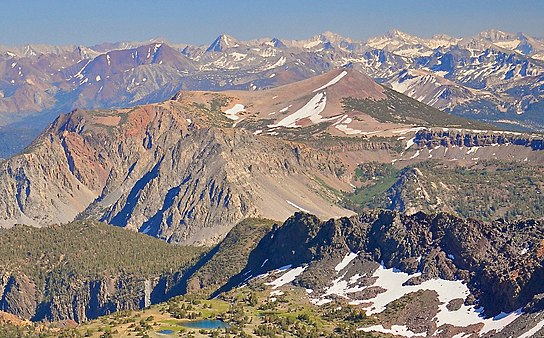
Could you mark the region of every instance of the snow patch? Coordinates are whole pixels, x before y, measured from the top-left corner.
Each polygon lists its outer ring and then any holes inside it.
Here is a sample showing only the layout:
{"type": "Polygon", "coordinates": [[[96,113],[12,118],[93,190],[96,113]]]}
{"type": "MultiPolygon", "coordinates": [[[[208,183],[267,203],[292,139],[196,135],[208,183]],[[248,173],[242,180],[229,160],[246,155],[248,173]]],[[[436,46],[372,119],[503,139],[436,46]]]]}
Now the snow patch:
{"type": "Polygon", "coordinates": [[[280,110],[278,111],[281,113],[287,112],[290,107],[292,107],[292,105],[288,105],[290,106],[283,108],[280,110]]]}
{"type": "MultiPolygon", "coordinates": [[[[447,307],[450,301],[457,299],[465,300],[469,296],[470,292],[466,284],[458,280],[452,281],[440,279],[433,279],[425,281],[418,285],[408,285],[404,284],[411,278],[421,276],[419,272],[411,275],[395,269],[387,269],[381,264],[371,276],[376,279],[372,286],[358,285],[358,279],[363,277],[357,274],[353,276],[348,280],[344,280],[345,274],[334,280],[332,284],[321,297],[310,300],[317,305],[322,305],[332,301],[326,296],[335,295],[348,299],[349,294],[369,288],[377,287],[386,290],[369,299],[350,301],[351,305],[361,305],[367,316],[373,315],[383,312],[388,304],[408,294],[422,290],[429,290],[437,292],[440,303],[436,317],[433,319],[438,327],[445,324],[461,327],[465,327],[479,323],[485,324],[479,334],[483,334],[493,330],[499,331],[511,323],[522,314],[521,309],[508,314],[503,313],[492,318],[483,318],[484,309],[473,306],[463,305],[458,310],[450,311],[447,307]]],[[[383,332],[380,328],[369,327],[364,330],[383,332]]],[[[396,335],[403,335],[399,331],[396,335]]],[[[411,334],[404,332],[407,336],[411,334]]],[[[401,327],[395,329],[401,330],[401,327]]],[[[453,259],[452,255],[448,256],[453,259]]]]}
{"type": "Polygon", "coordinates": [[[359,255],[356,253],[351,252],[347,254],[340,263],[335,266],[335,270],[337,273],[341,271],[354,259],[359,255]]]}
{"type": "Polygon", "coordinates": [[[408,149],[415,144],[415,137],[412,138],[408,140],[407,139],[407,143],[405,149],[406,150],[408,149]]]}
{"type": "Polygon", "coordinates": [[[307,268],[305,267],[297,267],[297,268],[290,270],[280,277],[273,281],[269,283],[265,283],[266,285],[273,286],[273,289],[276,289],[286,284],[293,282],[297,276],[298,276],[307,268]]]}
{"type": "Polygon", "coordinates": [[[311,212],[303,208],[288,200],[286,200],[287,203],[292,206],[301,211],[306,213],[310,213],[311,212]]]}
{"type": "Polygon", "coordinates": [[[410,337],[424,337],[427,335],[424,333],[419,334],[415,333],[410,330],[405,326],[401,325],[391,325],[391,329],[387,329],[380,325],[373,325],[373,326],[361,328],[358,328],[359,331],[370,332],[378,332],[388,334],[392,334],[397,336],[410,337]]]}
{"type": "Polygon", "coordinates": [[[543,320],[538,323],[538,324],[528,331],[519,336],[518,338],[527,338],[534,337],[535,334],[539,331],[544,328],[544,320],[543,320]]]}
{"type": "Polygon", "coordinates": [[[262,69],[264,72],[264,70],[268,70],[280,67],[284,65],[285,65],[286,61],[286,57],[285,56],[281,56],[274,64],[270,65],[269,66],[262,69]]]}
{"type": "Polygon", "coordinates": [[[224,115],[225,113],[227,117],[228,118],[232,120],[238,120],[239,118],[240,117],[236,115],[239,113],[245,111],[245,106],[241,104],[235,104],[233,107],[224,111],[224,115]]]}
{"type": "Polygon", "coordinates": [[[277,127],[281,126],[289,128],[295,128],[299,127],[296,123],[300,120],[308,118],[314,123],[318,123],[324,120],[322,118],[319,114],[325,109],[326,105],[326,97],[324,92],[320,92],[313,97],[307,104],[294,113],[286,117],[274,125],[269,125],[270,128],[277,127]]]}
{"type": "Polygon", "coordinates": [[[420,154],[420,150],[417,150],[415,154],[410,157],[409,159],[413,159],[419,156],[420,154]]]}

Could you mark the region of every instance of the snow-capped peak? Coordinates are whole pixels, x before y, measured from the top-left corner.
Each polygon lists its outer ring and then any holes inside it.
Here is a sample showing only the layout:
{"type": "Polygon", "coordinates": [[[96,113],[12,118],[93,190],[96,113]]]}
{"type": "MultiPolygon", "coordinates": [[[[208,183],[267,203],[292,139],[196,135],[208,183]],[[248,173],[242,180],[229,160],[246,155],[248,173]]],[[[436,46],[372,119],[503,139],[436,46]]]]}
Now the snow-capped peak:
{"type": "Polygon", "coordinates": [[[506,32],[496,29],[489,29],[491,30],[484,31],[479,33],[477,37],[482,38],[493,42],[514,39],[516,38],[516,34],[506,32]]]}
{"type": "Polygon", "coordinates": [[[206,50],[206,52],[221,52],[225,50],[225,49],[232,48],[240,46],[239,45],[238,41],[234,38],[228,35],[224,34],[218,36],[206,50]]]}
{"type": "Polygon", "coordinates": [[[412,42],[413,41],[417,42],[418,38],[407,33],[401,31],[397,29],[392,29],[385,34],[386,37],[393,39],[400,39],[404,41],[408,41],[412,42]]]}

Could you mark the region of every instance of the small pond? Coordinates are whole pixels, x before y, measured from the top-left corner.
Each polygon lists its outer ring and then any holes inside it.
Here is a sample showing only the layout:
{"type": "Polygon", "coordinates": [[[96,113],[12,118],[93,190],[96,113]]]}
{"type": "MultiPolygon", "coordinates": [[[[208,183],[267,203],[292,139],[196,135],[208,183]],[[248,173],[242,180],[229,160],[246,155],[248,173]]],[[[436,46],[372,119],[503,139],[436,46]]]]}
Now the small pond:
{"type": "Polygon", "coordinates": [[[181,325],[188,328],[199,329],[217,329],[228,328],[229,326],[228,324],[220,320],[196,320],[198,321],[194,321],[186,322],[182,324],[181,325]]]}
{"type": "Polygon", "coordinates": [[[165,330],[161,330],[156,333],[167,335],[170,335],[176,333],[172,330],[164,329],[165,330]]]}

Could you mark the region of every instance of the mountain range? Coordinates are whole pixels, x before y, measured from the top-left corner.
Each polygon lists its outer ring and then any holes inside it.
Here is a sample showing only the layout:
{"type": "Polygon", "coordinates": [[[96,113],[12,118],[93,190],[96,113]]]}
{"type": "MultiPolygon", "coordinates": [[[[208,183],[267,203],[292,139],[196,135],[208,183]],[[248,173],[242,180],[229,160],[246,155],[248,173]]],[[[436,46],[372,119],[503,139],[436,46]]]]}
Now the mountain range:
{"type": "Polygon", "coordinates": [[[199,46],[170,43],[161,39],[144,42],[107,43],[90,47],[29,45],[18,47],[0,46],[0,126],[0,137],[3,147],[1,156],[5,157],[18,151],[32,139],[61,112],[68,112],[76,108],[86,109],[124,107],[167,100],[180,90],[228,90],[239,89],[260,90],[305,79],[343,65],[352,64],[380,83],[436,108],[455,114],[478,119],[508,128],[541,131],[544,127],[541,111],[544,59],[544,42],[521,33],[515,34],[492,30],[471,37],[457,38],[441,35],[430,38],[420,38],[395,30],[383,36],[360,42],[328,32],[300,41],[262,38],[249,41],[240,41],[228,35],[221,35],[209,45],[199,46]]]}
{"type": "MultiPolygon", "coordinates": [[[[262,217],[283,221],[295,211],[311,212],[323,218],[347,216],[362,207],[382,207],[403,211],[426,209],[454,212],[455,193],[450,203],[442,193],[449,189],[446,178],[438,182],[430,180],[441,163],[467,167],[467,174],[479,167],[491,176],[495,165],[486,161],[498,160],[501,168],[521,163],[528,168],[523,171],[533,186],[519,199],[507,201],[491,213],[475,215],[470,205],[456,211],[460,216],[499,217],[538,217],[542,198],[542,180],[539,172],[544,162],[543,154],[544,144],[541,135],[496,130],[491,125],[445,113],[379,84],[353,67],[344,67],[294,83],[259,91],[181,91],[168,101],[129,108],[98,110],[75,110],[59,117],[21,153],[0,163],[0,226],[7,227],[20,223],[36,226],[67,223],[77,219],[93,219],[139,231],[175,243],[215,244],[238,222],[248,217],[262,217]],[[359,174],[385,166],[399,170],[419,162],[439,161],[435,169],[414,168],[419,187],[425,195],[424,200],[404,195],[413,191],[409,172],[364,178],[359,174]],[[389,182],[372,191],[381,179],[389,182]],[[535,205],[530,209],[518,209],[522,206],[535,205]],[[423,188],[425,179],[431,187],[423,188]]],[[[465,184],[484,184],[489,176],[478,176],[465,184]]],[[[523,189],[525,180],[513,180],[511,189],[523,189]]],[[[489,200],[495,193],[491,190],[481,190],[480,197],[489,200]]],[[[508,176],[504,175],[496,180],[506,182],[508,176]]]]}
{"type": "Polygon", "coordinates": [[[206,336],[389,337],[529,337],[544,332],[543,280],[544,234],[544,141],[540,108],[543,56],[542,40],[493,30],[468,39],[440,35],[426,40],[397,31],[361,43],[329,32],[300,42],[266,38],[243,42],[223,34],[208,46],[174,45],[160,39],[143,43],[131,42],[82,47],[32,46],[0,49],[2,85],[4,159],[0,159],[0,254],[6,258],[0,265],[0,336],[107,337],[182,335],[206,336]],[[208,331],[181,327],[192,319],[220,321],[228,328],[208,331]]]}

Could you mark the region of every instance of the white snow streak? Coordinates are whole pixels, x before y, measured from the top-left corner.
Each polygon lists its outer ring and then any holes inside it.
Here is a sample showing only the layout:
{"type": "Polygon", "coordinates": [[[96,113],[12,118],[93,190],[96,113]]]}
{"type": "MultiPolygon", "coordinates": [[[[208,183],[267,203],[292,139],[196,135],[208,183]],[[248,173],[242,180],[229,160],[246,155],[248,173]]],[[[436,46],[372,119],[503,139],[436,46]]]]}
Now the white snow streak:
{"type": "Polygon", "coordinates": [[[346,75],[347,75],[347,71],[342,71],[342,73],[337,76],[330,81],[326,84],[314,90],[313,92],[316,92],[326,88],[337,83],[339,81],[346,75]]]}
{"type": "Polygon", "coordinates": [[[375,325],[369,327],[359,328],[358,330],[366,332],[379,332],[387,334],[399,335],[405,337],[426,337],[425,333],[416,334],[410,330],[405,326],[401,325],[392,325],[390,330],[385,328],[381,325],[375,325]]]}
{"type": "Polygon", "coordinates": [[[314,123],[318,123],[322,121],[322,118],[319,114],[325,109],[326,105],[326,97],[324,92],[317,94],[304,106],[298,110],[294,113],[286,117],[274,125],[269,125],[270,128],[277,127],[281,126],[289,128],[295,128],[299,127],[296,123],[300,120],[307,118],[310,118],[314,123]]]}
{"type": "Polygon", "coordinates": [[[287,272],[283,275],[277,279],[269,283],[264,283],[267,285],[273,286],[273,289],[276,289],[295,280],[295,278],[303,272],[306,268],[307,267],[297,267],[287,272]]]}
{"type": "Polygon", "coordinates": [[[517,338],[528,338],[532,337],[540,330],[544,328],[544,320],[542,320],[534,327],[517,338]]]}
{"type": "Polygon", "coordinates": [[[350,262],[358,256],[358,254],[356,253],[351,252],[347,254],[340,263],[335,266],[335,271],[339,272],[343,270],[350,262]]]}
{"type": "Polygon", "coordinates": [[[303,208],[288,200],[286,200],[287,203],[292,206],[300,210],[301,211],[308,213],[310,213],[309,211],[303,208]]]}

